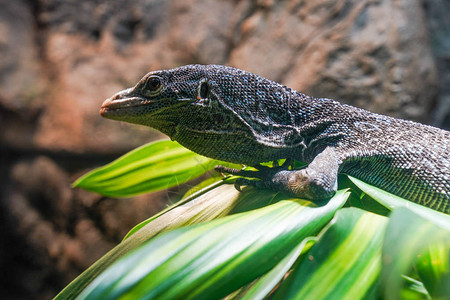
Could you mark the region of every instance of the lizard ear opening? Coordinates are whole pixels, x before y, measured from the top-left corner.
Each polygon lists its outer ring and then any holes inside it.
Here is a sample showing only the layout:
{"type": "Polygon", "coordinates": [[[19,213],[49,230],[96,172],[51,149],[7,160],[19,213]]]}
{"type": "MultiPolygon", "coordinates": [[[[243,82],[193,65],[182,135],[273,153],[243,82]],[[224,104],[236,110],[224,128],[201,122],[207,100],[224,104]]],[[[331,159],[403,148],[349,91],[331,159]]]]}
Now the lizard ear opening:
{"type": "Polygon", "coordinates": [[[206,80],[202,80],[198,88],[198,98],[201,99],[206,99],[208,97],[210,88],[209,87],[208,82],[206,80]]]}

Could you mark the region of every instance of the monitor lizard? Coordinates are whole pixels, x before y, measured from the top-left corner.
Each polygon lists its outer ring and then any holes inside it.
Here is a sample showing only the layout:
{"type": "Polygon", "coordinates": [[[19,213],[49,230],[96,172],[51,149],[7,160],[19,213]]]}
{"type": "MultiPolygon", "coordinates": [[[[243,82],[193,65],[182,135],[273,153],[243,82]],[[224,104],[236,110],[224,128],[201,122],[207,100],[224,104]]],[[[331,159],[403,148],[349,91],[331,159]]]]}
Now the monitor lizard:
{"type": "Polygon", "coordinates": [[[179,68],[149,72],[133,87],[119,92],[103,103],[100,114],[104,117],[153,127],[194,152],[214,159],[255,166],[257,171],[240,170],[218,167],[221,171],[244,176],[238,183],[276,190],[301,198],[312,199],[328,199],[336,192],[338,173],[345,173],[396,195],[450,215],[450,132],[430,126],[373,113],[366,110],[343,104],[331,99],[311,97],[263,77],[231,67],[218,65],[188,65],[179,68]],[[294,160],[309,163],[306,168],[298,170],[289,169],[289,163],[294,160]],[[289,162],[272,168],[261,166],[262,162],[274,161],[285,159],[289,162]]]}

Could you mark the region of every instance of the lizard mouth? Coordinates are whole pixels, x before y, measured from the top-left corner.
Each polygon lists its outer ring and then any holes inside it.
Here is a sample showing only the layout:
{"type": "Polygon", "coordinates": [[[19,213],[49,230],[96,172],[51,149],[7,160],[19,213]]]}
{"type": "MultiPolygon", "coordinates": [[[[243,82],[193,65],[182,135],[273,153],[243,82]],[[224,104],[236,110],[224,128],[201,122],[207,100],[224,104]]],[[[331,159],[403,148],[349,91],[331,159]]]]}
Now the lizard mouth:
{"type": "Polygon", "coordinates": [[[114,115],[123,111],[148,104],[150,101],[144,99],[140,97],[128,97],[124,98],[113,96],[113,97],[106,99],[103,103],[99,112],[102,117],[110,117],[114,115]]]}

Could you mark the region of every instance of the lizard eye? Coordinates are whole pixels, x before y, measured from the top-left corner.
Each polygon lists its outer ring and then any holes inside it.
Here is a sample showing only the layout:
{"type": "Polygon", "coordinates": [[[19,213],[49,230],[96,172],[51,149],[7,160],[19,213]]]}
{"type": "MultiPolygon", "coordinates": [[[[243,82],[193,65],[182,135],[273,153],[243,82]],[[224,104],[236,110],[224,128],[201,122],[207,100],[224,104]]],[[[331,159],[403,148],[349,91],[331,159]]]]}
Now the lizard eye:
{"type": "Polygon", "coordinates": [[[209,91],[209,87],[207,82],[206,81],[202,81],[200,84],[198,92],[199,98],[204,99],[208,97],[209,91]]]}
{"type": "Polygon", "coordinates": [[[157,91],[161,86],[161,78],[157,76],[151,76],[147,79],[146,84],[146,88],[150,90],[151,91],[157,91]]]}

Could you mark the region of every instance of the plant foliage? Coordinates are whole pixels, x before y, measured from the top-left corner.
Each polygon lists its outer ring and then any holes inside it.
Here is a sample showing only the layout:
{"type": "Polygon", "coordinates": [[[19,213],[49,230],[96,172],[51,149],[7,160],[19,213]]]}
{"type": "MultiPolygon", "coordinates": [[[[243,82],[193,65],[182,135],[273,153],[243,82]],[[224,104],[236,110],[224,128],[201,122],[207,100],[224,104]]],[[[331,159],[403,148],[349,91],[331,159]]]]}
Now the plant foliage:
{"type": "MultiPolygon", "coordinates": [[[[68,285],[55,299],[263,299],[417,299],[450,299],[450,216],[410,202],[344,174],[339,181],[339,190],[333,198],[324,203],[314,203],[306,200],[290,198],[275,192],[246,188],[240,193],[233,187],[234,177],[211,177],[192,189],[178,202],[133,228],[123,241],[68,285]]],[[[124,197],[163,189],[186,182],[211,170],[215,165],[223,163],[197,155],[170,141],[160,141],[142,146],[111,163],[87,174],[76,181],[73,185],[111,197],[124,197]]]]}

